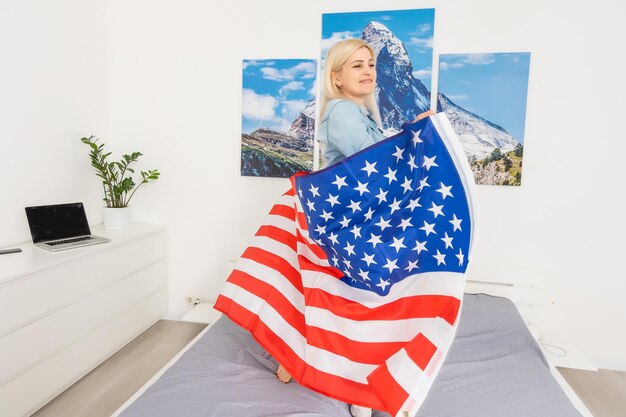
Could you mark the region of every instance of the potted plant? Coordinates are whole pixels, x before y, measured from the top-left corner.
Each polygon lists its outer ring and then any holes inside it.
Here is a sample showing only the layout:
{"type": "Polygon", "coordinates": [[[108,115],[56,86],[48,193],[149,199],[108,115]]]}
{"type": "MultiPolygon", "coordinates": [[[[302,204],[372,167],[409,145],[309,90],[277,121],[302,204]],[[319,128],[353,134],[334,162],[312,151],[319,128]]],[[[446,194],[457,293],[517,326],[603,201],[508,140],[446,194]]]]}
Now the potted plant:
{"type": "Polygon", "coordinates": [[[131,214],[129,204],[136,191],[144,184],[158,179],[160,174],[158,170],[141,171],[141,180],[137,185],[131,176],[136,172],[130,166],[143,154],[139,152],[134,152],[129,155],[125,153],[120,161],[109,161],[110,152],[104,152],[104,143],[98,144],[99,139],[92,135],[88,138],[84,137],[80,141],[90,146],[90,154],[91,166],[95,169],[97,177],[101,178],[104,191],[104,201],[106,205],[102,210],[105,228],[116,229],[124,228],[130,226],[131,214]]]}

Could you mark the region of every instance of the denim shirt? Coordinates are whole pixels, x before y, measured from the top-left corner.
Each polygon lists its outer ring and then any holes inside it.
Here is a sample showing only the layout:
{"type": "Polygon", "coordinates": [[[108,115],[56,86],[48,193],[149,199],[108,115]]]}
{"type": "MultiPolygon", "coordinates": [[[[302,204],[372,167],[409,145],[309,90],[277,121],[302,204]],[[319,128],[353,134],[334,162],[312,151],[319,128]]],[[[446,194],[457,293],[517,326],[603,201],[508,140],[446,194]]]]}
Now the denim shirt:
{"type": "Polygon", "coordinates": [[[369,146],[384,139],[383,134],[367,110],[350,100],[336,99],[329,102],[319,125],[318,139],[322,144],[322,148],[325,166],[329,166],[340,161],[369,146]]]}

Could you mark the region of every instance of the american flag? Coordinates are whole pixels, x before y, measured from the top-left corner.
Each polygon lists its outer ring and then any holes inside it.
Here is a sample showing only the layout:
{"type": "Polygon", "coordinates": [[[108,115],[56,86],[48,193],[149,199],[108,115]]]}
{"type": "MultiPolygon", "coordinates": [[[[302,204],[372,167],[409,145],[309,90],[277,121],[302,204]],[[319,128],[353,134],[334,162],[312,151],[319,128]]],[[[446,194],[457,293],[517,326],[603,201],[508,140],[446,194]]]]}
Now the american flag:
{"type": "Polygon", "coordinates": [[[426,396],[452,342],[458,322],[473,228],[473,176],[459,143],[444,113],[405,126],[402,132],[368,148],[331,167],[309,174],[297,174],[291,179],[292,188],[281,197],[230,275],[216,303],[216,308],[252,333],[258,342],[282,364],[297,382],[323,394],[346,402],[381,410],[403,417],[415,415],[426,396]]]}

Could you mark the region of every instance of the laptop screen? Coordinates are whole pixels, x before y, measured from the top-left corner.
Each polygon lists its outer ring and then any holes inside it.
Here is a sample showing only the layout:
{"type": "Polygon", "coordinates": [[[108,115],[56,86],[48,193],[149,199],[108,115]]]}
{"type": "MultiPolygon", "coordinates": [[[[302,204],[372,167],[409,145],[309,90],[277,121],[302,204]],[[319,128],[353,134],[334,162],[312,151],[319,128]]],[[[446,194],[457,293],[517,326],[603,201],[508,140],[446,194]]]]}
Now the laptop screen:
{"type": "Polygon", "coordinates": [[[90,230],[82,203],[63,204],[29,207],[25,208],[28,221],[32,237],[34,243],[45,241],[75,237],[79,236],[90,235],[90,230]]]}

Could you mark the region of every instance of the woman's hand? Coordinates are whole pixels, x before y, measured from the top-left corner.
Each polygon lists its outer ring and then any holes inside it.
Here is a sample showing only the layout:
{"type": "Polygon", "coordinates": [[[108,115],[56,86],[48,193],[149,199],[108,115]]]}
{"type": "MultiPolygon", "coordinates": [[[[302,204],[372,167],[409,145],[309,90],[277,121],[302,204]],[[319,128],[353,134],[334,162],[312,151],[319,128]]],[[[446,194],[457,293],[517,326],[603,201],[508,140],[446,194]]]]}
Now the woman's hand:
{"type": "Polygon", "coordinates": [[[435,111],[431,110],[429,110],[420,114],[414,119],[412,123],[414,123],[420,120],[430,116],[435,115],[435,111]]]}

